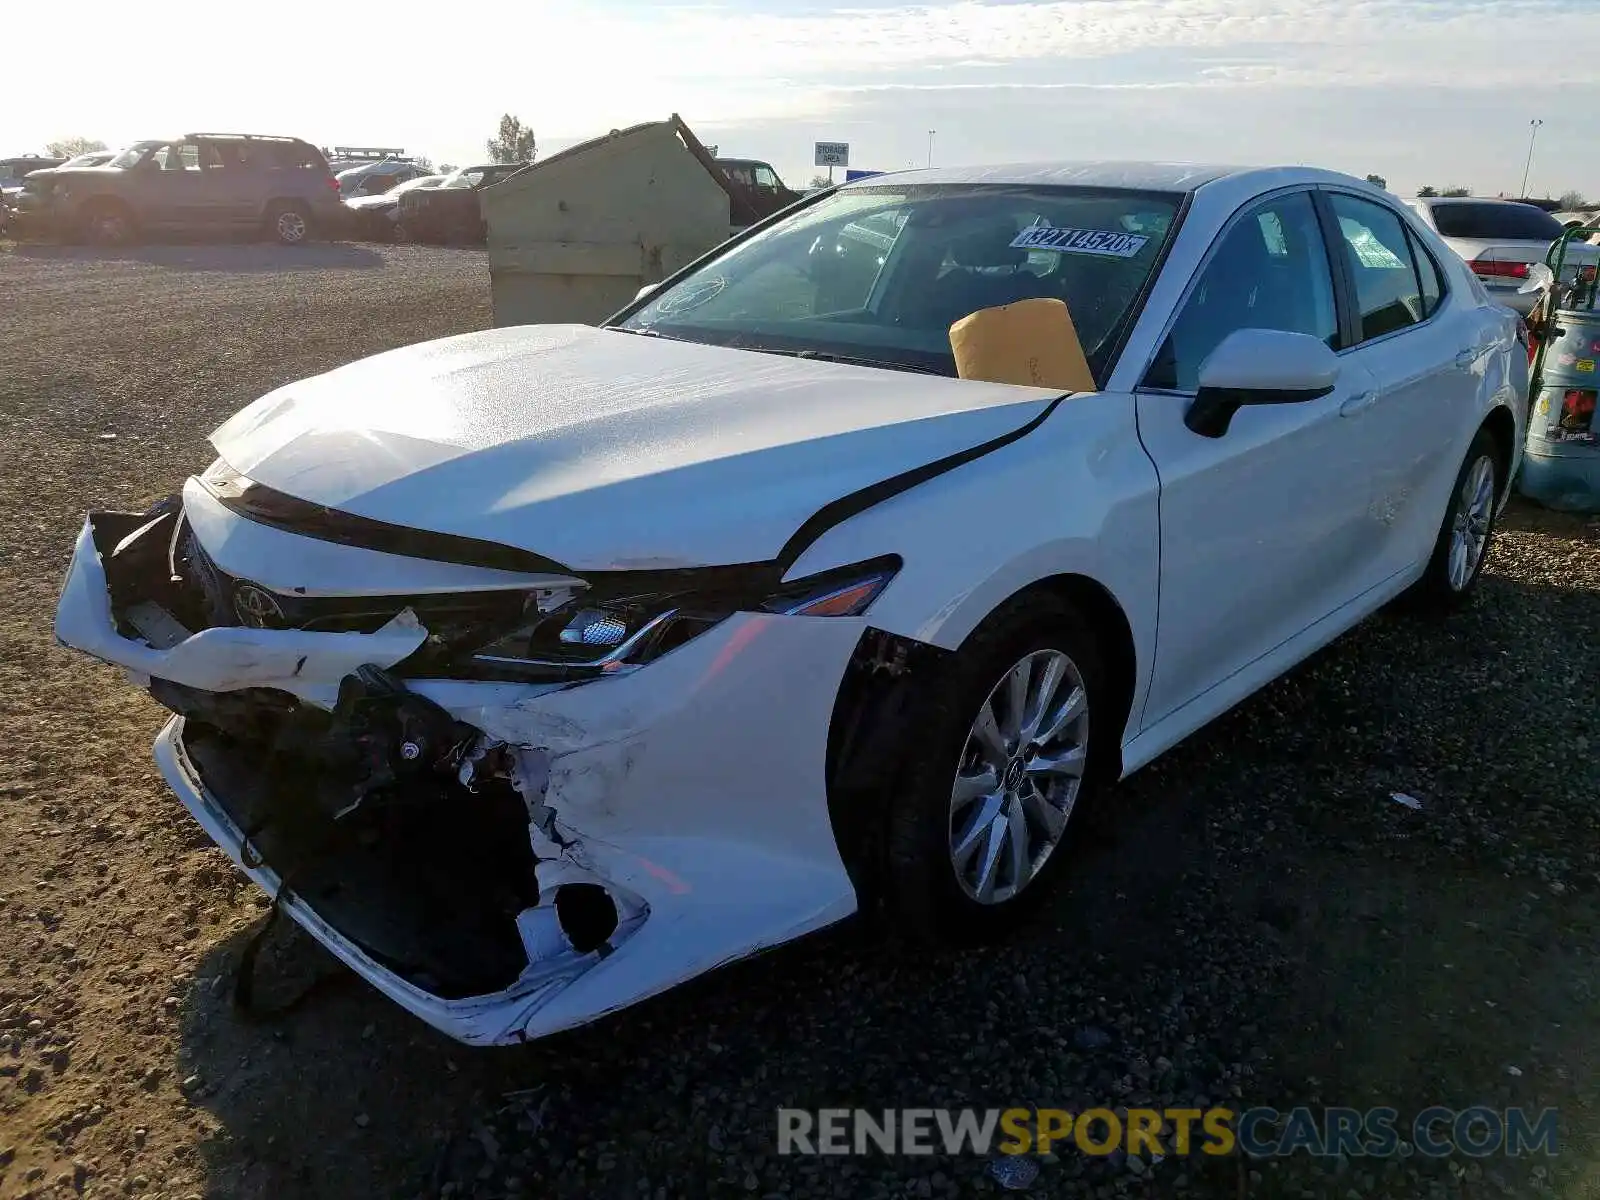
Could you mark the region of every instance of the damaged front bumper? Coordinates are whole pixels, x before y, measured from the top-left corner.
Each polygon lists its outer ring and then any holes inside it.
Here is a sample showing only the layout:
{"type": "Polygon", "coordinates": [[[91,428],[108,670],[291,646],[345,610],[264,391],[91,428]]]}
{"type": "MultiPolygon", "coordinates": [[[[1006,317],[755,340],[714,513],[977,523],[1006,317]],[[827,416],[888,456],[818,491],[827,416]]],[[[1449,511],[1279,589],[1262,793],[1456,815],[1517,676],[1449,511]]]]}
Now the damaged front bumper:
{"type": "Polygon", "coordinates": [[[857,908],[829,815],[825,770],[829,721],[841,681],[866,626],[861,618],[736,613],[642,669],[575,685],[436,679],[405,680],[405,690],[468,731],[457,778],[417,782],[398,808],[366,803],[349,818],[313,795],[329,781],[306,770],[276,777],[282,756],[208,718],[228,706],[281,708],[288,732],[325,731],[354,672],[400,665],[428,635],[410,612],[367,634],[215,626],[192,633],[147,611],[131,622],[126,581],[107,579],[106,562],[126,530],[96,515],[80,533],[59,606],[55,632],[62,643],[119,666],[178,712],[155,742],[156,761],[174,792],[220,847],[304,929],[386,996],[451,1037],[470,1044],[508,1044],[584,1024],[717,966],[841,920],[857,908]]]}

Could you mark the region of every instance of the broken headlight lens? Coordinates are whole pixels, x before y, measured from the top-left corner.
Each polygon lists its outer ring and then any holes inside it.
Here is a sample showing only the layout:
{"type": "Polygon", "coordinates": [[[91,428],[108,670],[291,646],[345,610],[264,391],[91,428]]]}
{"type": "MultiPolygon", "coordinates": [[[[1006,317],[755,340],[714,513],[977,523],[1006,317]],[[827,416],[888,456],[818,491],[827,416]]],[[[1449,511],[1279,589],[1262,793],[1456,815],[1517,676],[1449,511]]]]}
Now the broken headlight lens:
{"type": "Polygon", "coordinates": [[[601,601],[590,600],[551,611],[526,613],[518,627],[472,652],[472,665],[491,671],[563,670],[582,675],[614,674],[637,668],[690,641],[740,610],[814,617],[857,616],[865,611],[894,577],[902,562],[896,557],[886,557],[817,575],[781,586],[759,600],[720,589],[685,588],[601,601]]]}

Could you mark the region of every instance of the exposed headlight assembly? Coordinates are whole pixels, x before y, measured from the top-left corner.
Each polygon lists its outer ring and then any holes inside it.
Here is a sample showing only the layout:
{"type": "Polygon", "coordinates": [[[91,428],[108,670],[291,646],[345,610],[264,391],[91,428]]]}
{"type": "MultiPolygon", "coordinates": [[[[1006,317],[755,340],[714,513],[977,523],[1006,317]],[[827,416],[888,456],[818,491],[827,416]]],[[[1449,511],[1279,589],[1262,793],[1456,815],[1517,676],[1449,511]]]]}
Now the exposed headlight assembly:
{"type": "Polygon", "coordinates": [[[465,664],[474,676],[529,679],[556,673],[565,678],[584,678],[618,674],[639,668],[698,636],[738,611],[756,611],[811,618],[858,616],[865,612],[898,572],[902,560],[892,555],[785,584],[754,601],[726,588],[726,572],[715,568],[705,574],[709,585],[697,586],[694,572],[684,572],[681,587],[604,600],[582,595],[574,604],[549,612],[529,611],[514,629],[477,648],[465,664]]]}

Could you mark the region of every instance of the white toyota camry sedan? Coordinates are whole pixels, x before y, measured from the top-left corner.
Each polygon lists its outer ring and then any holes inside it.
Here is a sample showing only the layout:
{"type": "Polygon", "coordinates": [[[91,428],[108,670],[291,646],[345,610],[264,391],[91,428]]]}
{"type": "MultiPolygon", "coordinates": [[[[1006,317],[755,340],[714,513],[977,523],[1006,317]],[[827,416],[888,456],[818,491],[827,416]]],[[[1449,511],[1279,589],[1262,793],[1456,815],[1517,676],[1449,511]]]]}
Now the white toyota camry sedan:
{"type": "Polygon", "coordinates": [[[510,1043],[584,1023],[722,964],[871,908],[912,934],[970,941],[1010,925],[1046,892],[1087,805],[1115,805],[1114,784],[1397,596],[1445,610],[1472,592],[1521,453],[1528,358],[1515,315],[1490,301],[1468,267],[1395,198],[1325,170],[1074,163],[885,175],[802,201],[646,293],[604,326],[501,327],[388,352],[270,392],[212,433],[217,460],[148,513],[91,512],[79,537],[55,621],[60,641],[119,667],[175,714],[155,743],[160,770],[196,821],[287,913],[383,994],[466,1043],[510,1043]],[[1064,301],[1095,386],[1066,390],[957,377],[950,326],[973,312],[1041,298],[1064,301]]]}

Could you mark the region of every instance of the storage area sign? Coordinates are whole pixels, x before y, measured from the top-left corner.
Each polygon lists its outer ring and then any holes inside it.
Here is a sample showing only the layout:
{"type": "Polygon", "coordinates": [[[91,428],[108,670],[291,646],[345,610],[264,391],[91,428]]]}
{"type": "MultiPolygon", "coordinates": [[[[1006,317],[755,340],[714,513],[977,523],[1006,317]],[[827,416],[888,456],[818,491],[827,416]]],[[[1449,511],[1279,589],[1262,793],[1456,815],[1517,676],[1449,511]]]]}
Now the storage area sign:
{"type": "Polygon", "coordinates": [[[817,142],[815,146],[815,156],[814,165],[818,167],[847,167],[849,159],[849,143],[817,142]]]}

